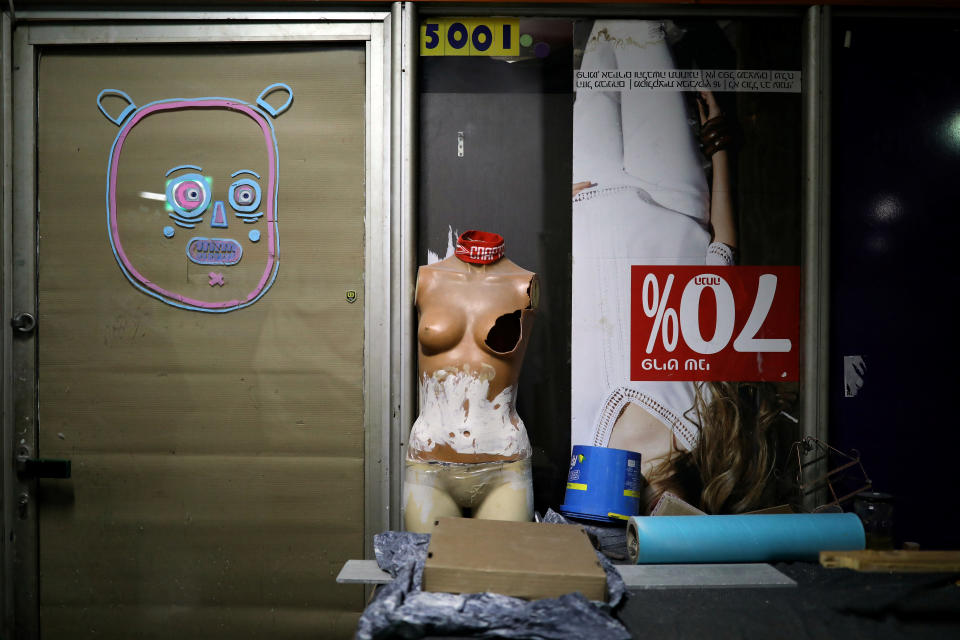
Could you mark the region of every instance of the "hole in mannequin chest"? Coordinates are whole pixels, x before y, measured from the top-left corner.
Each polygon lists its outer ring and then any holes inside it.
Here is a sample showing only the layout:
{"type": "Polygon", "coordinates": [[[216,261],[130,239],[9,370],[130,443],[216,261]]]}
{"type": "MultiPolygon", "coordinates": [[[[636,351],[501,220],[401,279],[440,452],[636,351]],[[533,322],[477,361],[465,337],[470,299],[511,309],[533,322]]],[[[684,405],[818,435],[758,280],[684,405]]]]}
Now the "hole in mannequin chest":
{"type": "Polygon", "coordinates": [[[517,348],[522,336],[521,311],[517,310],[511,313],[502,315],[498,317],[493,326],[489,331],[485,339],[485,343],[489,348],[498,353],[508,353],[517,348]]]}

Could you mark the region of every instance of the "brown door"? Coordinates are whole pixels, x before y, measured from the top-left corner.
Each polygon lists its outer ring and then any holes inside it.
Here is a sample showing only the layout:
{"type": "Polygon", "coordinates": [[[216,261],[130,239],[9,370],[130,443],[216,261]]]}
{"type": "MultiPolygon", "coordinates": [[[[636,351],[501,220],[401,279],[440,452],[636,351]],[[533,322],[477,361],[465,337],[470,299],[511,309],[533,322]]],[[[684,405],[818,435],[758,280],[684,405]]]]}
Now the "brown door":
{"type": "Polygon", "coordinates": [[[334,584],[343,560],[363,556],[363,334],[365,55],[363,46],[192,46],[44,48],[38,62],[38,304],[39,456],[73,460],[72,480],[42,482],[39,504],[41,633],[43,638],[269,638],[350,636],[363,605],[362,588],[334,584]]]}

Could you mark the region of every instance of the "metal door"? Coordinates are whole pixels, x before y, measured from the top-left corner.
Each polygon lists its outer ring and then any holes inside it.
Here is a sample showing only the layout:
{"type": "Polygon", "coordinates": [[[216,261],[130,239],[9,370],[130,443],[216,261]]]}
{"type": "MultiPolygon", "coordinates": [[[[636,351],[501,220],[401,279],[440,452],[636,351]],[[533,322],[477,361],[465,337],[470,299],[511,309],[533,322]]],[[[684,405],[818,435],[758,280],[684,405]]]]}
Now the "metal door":
{"type": "Polygon", "coordinates": [[[960,53],[957,16],[933,20],[841,17],[833,25],[833,105],[831,249],[830,434],[833,445],[845,450],[858,449],[875,491],[893,494],[895,502],[894,533],[896,544],[914,540],[926,548],[960,548],[960,498],[950,488],[956,486],[955,457],[960,440],[950,405],[956,385],[953,306],[958,282],[954,244],[959,230],[954,181],[960,166],[960,87],[954,61],[960,53]],[[900,90],[879,87],[892,78],[908,79],[900,90]]]}
{"type": "Polygon", "coordinates": [[[389,427],[379,375],[364,377],[365,366],[386,369],[370,346],[384,343],[385,302],[366,300],[389,298],[388,245],[376,229],[387,226],[384,117],[389,85],[384,79],[385,15],[380,22],[56,27],[34,24],[15,30],[15,79],[36,80],[28,93],[18,85],[15,106],[17,174],[14,215],[14,307],[32,314],[37,324],[13,342],[15,424],[24,508],[17,526],[18,630],[23,637],[261,637],[350,636],[364,603],[362,588],[336,585],[334,579],[345,559],[365,556],[365,538],[386,526],[385,497],[376,492],[383,469],[364,464],[389,427]],[[31,475],[63,472],[64,465],[37,460],[70,460],[71,479],[31,479],[31,475]]]}

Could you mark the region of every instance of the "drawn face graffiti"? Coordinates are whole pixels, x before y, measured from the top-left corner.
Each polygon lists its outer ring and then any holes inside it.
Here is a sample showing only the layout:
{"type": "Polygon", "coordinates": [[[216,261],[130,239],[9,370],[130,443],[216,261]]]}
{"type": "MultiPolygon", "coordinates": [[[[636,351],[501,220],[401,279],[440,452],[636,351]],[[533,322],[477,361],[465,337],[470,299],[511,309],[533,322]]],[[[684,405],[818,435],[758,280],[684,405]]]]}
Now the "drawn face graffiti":
{"type": "Polygon", "coordinates": [[[290,100],[278,111],[262,101],[267,91],[257,101],[265,110],[241,101],[221,98],[159,101],[135,109],[132,104],[116,119],[107,114],[98,98],[101,111],[121,127],[111,151],[107,179],[107,206],[109,238],[119,266],[131,283],[143,292],[175,307],[208,312],[226,312],[251,305],[266,293],[277,276],[279,253],[277,213],[278,161],[277,146],[269,115],[276,115],[290,105],[290,100]]]}

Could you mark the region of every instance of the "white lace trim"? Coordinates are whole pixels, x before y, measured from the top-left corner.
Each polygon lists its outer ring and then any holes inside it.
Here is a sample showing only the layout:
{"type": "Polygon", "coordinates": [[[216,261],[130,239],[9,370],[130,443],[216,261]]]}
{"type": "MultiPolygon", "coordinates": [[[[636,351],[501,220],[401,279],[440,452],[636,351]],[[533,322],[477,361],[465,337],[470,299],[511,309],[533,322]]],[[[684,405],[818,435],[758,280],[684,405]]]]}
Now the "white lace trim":
{"type": "Polygon", "coordinates": [[[638,191],[636,187],[624,185],[617,185],[614,186],[584,189],[573,197],[573,202],[582,202],[624,191],[638,191]]]}
{"type": "Polygon", "coordinates": [[[609,395],[605,401],[595,428],[593,442],[594,446],[607,447],[615,423],[627,403],[632,402],[656,416],[667,425],[684,448],[689,451],[693,450],[699,438],[699,430],[687,424],[673,411],[660,402],[645,393],[633,389],[622,387],[618,387],[609,395]]]}
{"type": "Polygon", "coordinates": [[[733,249],[724,243],[718,242],[711,242],[707,249],[706,264],[720,266],[732,266],[736,264],[735,254],[733,249]]]}

